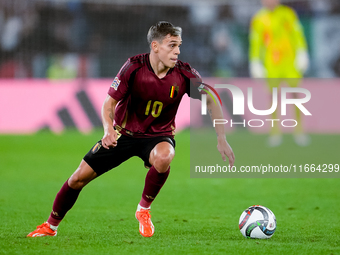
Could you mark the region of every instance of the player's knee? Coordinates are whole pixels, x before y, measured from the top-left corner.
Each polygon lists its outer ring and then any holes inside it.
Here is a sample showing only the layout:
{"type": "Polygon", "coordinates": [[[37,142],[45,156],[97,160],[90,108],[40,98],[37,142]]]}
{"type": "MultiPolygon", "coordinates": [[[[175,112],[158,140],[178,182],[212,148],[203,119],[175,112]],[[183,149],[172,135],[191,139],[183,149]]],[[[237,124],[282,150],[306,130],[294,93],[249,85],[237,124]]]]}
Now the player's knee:
{"type": "Polygon", "coordinates": [[[175,152],[174,148],[168,143],[166,142],[162,142],[164,143],[159,143],[152,151],[150,155],[150,162],[155,168],[159,173],[163,173],[167,171],[171,162],[174,158],[175,152]]]}
{"type": "Polygon", "coordinates": [[[89,165],[83,160],[82,160],[79,166],[69,179],[68,182],[69,186],[73,189],[79,190],[83,188],[85,186],[92,180],[97,177],[97,175],[89,165]]]}
{"type": "Polygon", "coordinates": [[[169,166],[172,161],[174,157],[174,153],[169,152],[166,152],[158,154],[154,161],[154,166],[158,172],[163,173],[167,171],[169,167],[169,166]]]}
{"type": "Polygon", "coordinates": [[[86,186],[93,178],[89,178],[89,177],[85,175],[85,176],[80,174],[80,173],[76,171],[69,179],[68,182],[69,185],[72,189],[79,190],[86,186]]]}
{"type": "Polygon", "coordinates": [[[69,187],[73,189],[78,190],[82,189],[87,183],[83,180],[77,175],[73,175],[69,178],[68,183],[69,187]]]}

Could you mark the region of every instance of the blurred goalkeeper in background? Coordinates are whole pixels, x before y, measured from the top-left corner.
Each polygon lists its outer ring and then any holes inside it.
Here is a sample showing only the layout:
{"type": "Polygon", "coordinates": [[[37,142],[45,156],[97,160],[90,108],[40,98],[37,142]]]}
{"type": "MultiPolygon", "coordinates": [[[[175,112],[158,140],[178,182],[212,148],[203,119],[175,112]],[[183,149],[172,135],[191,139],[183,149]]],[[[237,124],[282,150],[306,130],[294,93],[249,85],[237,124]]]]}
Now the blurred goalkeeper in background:
{"type": "MultiPolygon", "coordinates": [[[[199,73],[188,64],[183,62],[178,59],[182,42],[181,35],[181,27],[174,27],[170,22],[159,22],[150,28],[147,37],[151,52],[130,57],[120,70],[111,85],[102,107],[102,118],[104,130],[104,137],[96,143],[84,157],[78,168],[64,184],[55,198],[51,214],[46,222],[38,226],[36,230],[27,235],[31,237],[48,236],[56,236],[58,225],[75,203],[82,188],[99,176],[116,167],[133,156],[137,156],[143,160],[145,166],[149,169],[146,175],[144,189],[134,217],[139,221],[139,233],[145,237],[151,237],[154,233],[154,226],[151,220],[150,206],[165,183],[170,172],[170,165],[175,155],[175,142],[174,138],[175,124],[175,118],[182,96],[186,93],[192,97],[199,99],[200,93],[199,88],[204,88],[199,73]],[[198,84],[190,90],[191,80],[196,80],[198,84]]],[[[225,137],[224,125],[217,125],[215,128],[217,136],[217,148],[225,162],[227,156],[231,167],[234,162],[234,154],[225,137]]],[[[213,120],[223,118],[221,107],[208,96],[207,101],[207,108],[213,120]]]]}
{"type": "MultiPolygon", "coordinates": [[[[263,8],[254,15],[251,22],[250,31],[250,47],[249,51],[250,73],[252,78],[265,78],[271,94],[273,86],[279,88],[284,82],[291,87],[297,87],[309,65],[309,60],[307,50],[307,46],[302,27],[294,10],[287,6],[280,4],[280,0],[261,0],[263,8]]],[[[294,139],[297,144],[301,146],[305,146],[309,144],[309,137],[303,131],[301,121],[301,115],[299,109],[295,107],[296,120],[298,124],[295,128],[294,135],[294,139]]],[[[278,146],[282,143],[282,137],[279,125],[274,125],[271,130],[268,142],[269,146],[273,147],[278,146]]],[[[273,119],[278,119],[275,112],[271,115],[273,119]]]]}

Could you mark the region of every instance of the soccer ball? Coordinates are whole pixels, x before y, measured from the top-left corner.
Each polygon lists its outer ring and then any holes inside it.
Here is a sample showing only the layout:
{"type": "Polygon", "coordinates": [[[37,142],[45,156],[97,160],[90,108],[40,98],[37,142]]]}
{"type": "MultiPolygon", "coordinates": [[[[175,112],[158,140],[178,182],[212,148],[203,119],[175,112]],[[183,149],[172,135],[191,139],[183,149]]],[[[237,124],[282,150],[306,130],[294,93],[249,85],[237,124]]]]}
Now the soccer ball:
{"type": "Polygon", "coordinates": [[[271,237],[274,233],[276,228],[276,220],[275,216],[271,210],[263,206],[259,205],[253,205],[245,210],[241,215],[239,221],[239,228],[243,236],[247,238],[267,239],[271,237]]]}

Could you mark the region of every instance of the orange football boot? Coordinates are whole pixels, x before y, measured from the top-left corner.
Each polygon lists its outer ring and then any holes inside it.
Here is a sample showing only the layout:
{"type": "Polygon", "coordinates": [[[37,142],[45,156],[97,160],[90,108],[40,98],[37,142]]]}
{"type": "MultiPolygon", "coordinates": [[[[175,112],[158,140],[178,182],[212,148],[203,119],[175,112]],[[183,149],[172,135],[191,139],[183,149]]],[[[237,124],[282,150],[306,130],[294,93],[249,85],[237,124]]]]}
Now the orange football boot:
{"type": "Polygon", "coordinates": [[[46,222],[41,225],[37,226],[37,229],[34,231],[28,234],[27,237],[32,237],[49,236],[56,236],[57,234],[57,230],[55,230],[55,231],[50,228],[50,224],[47,222],[46,222]]]}
{"type": "Polygon", "coordinates": [[[154,233],[154,226],[151,220],[150,209],[141,209],[135,212],[137,213],[135,214],[136,218],[139,222],[139,231],[142,236],[147,237],[151,237],[154,233]]]}

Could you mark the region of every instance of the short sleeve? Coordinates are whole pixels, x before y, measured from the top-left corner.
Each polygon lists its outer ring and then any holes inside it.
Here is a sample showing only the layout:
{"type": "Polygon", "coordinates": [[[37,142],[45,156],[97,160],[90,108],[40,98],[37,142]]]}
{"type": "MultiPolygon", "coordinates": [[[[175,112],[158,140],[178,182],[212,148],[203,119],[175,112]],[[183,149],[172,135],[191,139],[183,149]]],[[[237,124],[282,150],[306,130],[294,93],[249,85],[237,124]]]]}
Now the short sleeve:
{"type": "Polygon", "coordinates": [[[204,88],[204,87],[201,76],[198,71],[191,67],[190,68],[190,72],[188,72],[189,84],[187,84],[187,93],[189,96],[190,97],[194,99],[200,99],[202,93],[206,93],[201,89],[204,88]]]}
{"type": "Polygon", "coordinates": [[[118,101],[119,101],[124,97],[128,90],[128,87],[130,74],[129,70],[131,66],[131,62],[129,58],[121,68],[117,75],[114,79],[109,89],[108,94],[113,98],[118,101]]]}

